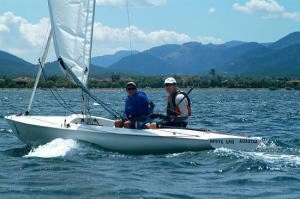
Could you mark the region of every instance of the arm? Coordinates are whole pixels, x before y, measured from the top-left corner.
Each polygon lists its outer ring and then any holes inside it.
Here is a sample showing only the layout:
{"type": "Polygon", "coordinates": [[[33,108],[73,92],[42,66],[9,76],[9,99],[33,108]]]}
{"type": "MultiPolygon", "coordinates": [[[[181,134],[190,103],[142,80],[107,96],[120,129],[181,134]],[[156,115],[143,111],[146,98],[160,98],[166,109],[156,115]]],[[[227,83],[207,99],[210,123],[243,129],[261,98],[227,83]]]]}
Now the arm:
{"type": "Polygon", "coordinates": [[[124,110],[122,115],[122,119],[125,120],[129,119],[128,118],[129,113],[128,115],[127,107],[129,102],[129,100],[127,96],[125,100],[125,105],[124,110]]]}
{"type": "Polygon", "coordinates": [[[146,94],[147,93],[145,93],[141,91],[140,90],[139,97],[139,101],[138,99],[139,103],[139,111],[137,112],[141,113],[139,114],[145,116],[150,114],[149,104],[150,102],[146,94]]]}

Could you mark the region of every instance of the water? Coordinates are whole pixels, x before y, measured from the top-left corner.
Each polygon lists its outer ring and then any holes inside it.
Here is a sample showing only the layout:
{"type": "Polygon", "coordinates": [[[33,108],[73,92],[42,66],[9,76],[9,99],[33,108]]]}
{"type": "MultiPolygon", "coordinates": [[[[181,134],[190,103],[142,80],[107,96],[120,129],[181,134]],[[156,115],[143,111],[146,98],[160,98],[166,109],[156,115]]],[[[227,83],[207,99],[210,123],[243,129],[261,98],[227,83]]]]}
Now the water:
{"type": "MultiPolygon", "coordinates": [[[[226,149],[196,152],[188,152],[172,154],[135,156],[104,151],[96,146],[74,140],[57,139],[44,145],[34,148],[27,147],[12,135],[11,131],[3,118],[0,118],[0,190],[1,198],[119,198],[286,198],[300,198],[300,91],[213,91],[193,91],[191,96],[192,100],[193,115],[189,124],[194,127],[208,128],[222,132],[251,135],[265,138],[264,144],[256,151],[252,152],[235,151],[226,149]]],[[[0,91],[0,115],[16,114],[23,111],[28,102],[30,91],[0,91]]],[[[50,92],[44,91],[38,91],[33,108],[35,114],[56,114],[63,115],[68,113],[56,103],[50,92]]],[[[122,91],[96,91],[97,95],[117,109],[121,109],[126,94],[122,91]]],[[[80,91],[65,91],[63,97],[75,111],[79,111],[80,91]]],[[[166,94],[162,91],[148,91],[149,96],[155,101],[157,110],[163,111],[166,94]]],[[[108,115],[96,104],[92,104],[92,114],[108,115]]]]}

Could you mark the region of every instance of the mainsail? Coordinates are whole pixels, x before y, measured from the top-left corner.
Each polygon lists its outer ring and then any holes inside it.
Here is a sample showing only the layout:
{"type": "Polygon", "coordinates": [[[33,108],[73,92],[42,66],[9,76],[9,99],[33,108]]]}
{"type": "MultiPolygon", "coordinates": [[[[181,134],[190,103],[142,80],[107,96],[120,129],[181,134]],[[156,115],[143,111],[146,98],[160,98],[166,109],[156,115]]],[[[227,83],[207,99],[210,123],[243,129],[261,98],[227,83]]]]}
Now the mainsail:
{"type": "MultiPolygon", "coordinates": [[[[110,108],[100,99],[91,93],[87,87],[87,83],[91,54],[95,6],[95,0],[48,0],[53,37],[53,41],[57,58],[64,72],[71,77],[76,84],[81,88],[83,92],[89,96],[97,102],[106,110],[116,118],[120,117],[120,114],[111,108],[110,108]]],[[[87,105],[87,98],[83,95],[84,100],[83,113],[85,116],[87,105]]]]}
{"type": "Polygon", "coordinates": [[[79,83],[86,87],[89,70],[92,42],[93,26],[94,20],[95,0],[48,0],[50,12],[51,23],[53,35],[53,41],[55,49],[56,55],[58,58],[64,72],[68,74],[74,81],[79,83]]]}

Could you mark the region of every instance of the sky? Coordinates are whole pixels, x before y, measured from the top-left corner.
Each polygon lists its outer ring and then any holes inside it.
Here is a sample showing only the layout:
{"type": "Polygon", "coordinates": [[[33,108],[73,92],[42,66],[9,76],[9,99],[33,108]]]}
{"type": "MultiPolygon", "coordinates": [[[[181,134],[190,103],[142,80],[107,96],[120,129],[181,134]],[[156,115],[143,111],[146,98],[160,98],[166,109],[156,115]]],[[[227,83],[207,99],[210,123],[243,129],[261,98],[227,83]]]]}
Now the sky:
{"type": "MultiPolygon", "coordinates": [[[[96,0],[96,9],[94,29],[93,50],[91,55],[96,56],[107,54],[112,54],[120,50],[130,50],[130,38],[131,38],[133,50],[144,50],[155,46],[172,43],[177,44],[193,41],[197,41],[204,44],[211,43],[218,44],[233,40],[263,42],[273,42],[290,33],[300,30],[300,0],[128,0],[129,23],[128,24],[127,5],[127,0],[96,0]]],[[[50,27],[48,5],[47,0],[28,0],[24,1],[16,0],[1,0],[0,13],[0,50],[6,51],[18,56],[32,63],[36,63],[42,51],[44,43],[50,27]]],[[[54,50],[50,48],[50,61],[55,59],[54,50]]]]}

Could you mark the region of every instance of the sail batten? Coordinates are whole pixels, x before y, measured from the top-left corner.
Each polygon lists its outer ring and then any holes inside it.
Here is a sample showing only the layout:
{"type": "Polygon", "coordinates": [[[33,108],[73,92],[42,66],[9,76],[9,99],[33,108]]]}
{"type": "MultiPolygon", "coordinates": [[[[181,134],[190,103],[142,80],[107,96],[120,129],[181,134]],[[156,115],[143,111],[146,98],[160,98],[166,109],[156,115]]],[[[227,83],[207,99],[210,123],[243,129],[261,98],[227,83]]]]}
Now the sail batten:
{"type": "Polygon", "coordinates": [[[53,41],[57,58],[63,60],[64,66],[61,65],[63,71],[73,78],[77,78],[84,86],[87,86],[87,82],[89,71],[91,53],[93,30],[94,16],[95,4],[95,0],[48,0],[50,12],[51,23],[53,34],[53,41]],[[64,69],[66,66],[69,70],[64,69]],[[71,72],[74,75],[70,75],[71,72]]]}

